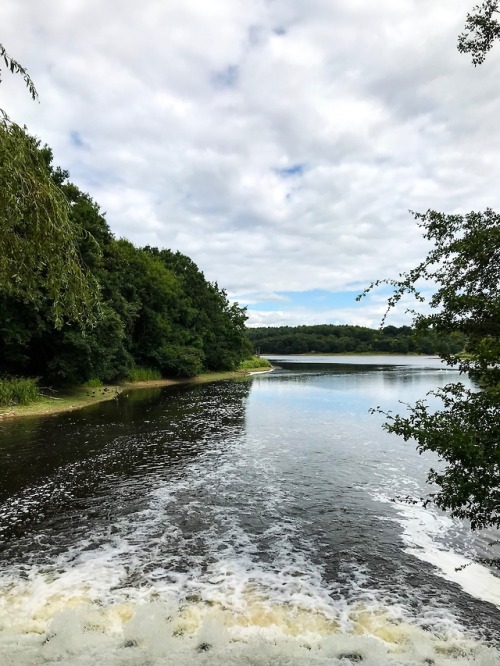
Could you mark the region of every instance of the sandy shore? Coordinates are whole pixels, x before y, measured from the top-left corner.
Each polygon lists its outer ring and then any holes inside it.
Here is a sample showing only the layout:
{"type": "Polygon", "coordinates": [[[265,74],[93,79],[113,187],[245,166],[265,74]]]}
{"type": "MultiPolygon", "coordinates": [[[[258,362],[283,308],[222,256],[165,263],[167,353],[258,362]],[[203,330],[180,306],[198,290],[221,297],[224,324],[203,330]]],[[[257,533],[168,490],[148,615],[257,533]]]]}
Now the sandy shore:
{"type": "Polygon", "coordinates": [[[159,380],[136,382],[125,382],[115,385],[105,385],[94,388],[80,387],[65,391],[49,391],[45,389],[41,389],[42,396],[39,401],[25,406],[18,405],[14,406],[0,407],[0,421],[8,419],[31,416],[46,416],[80,409],[97,403],[114,399],[123,392],[133,389],[139,389],[211,382],[226,379],[243,378],[257,372],[262,372],[262,367],[254,370],[208,373],[187,379],[176,379],[172,378],[159,380]]]}

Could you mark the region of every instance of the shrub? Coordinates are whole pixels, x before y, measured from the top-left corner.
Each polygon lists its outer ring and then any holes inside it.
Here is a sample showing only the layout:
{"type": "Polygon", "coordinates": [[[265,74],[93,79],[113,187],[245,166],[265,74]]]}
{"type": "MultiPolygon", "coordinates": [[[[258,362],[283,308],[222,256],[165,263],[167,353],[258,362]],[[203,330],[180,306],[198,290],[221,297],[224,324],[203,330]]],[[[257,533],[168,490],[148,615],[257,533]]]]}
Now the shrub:
{"type": "Polygon", "coordinates": [[[0,378],[0,405],[4,406],[19,405],[27,405],[39,399],[39,395],[37,383],[38,379],[24,378],[0,378]]]}
{"type": "Polygon", "coordinates": [[[265,368],[269,369],[272,367],[270,362],[266,359],[258,356],[253,356],[252,358],[242,361],[239,366],[239,370],[249,370],[259,368],[265,368]]]}
{"type": "Polygon", "coordinates": [[[91,378],[93,379],[89,379],[85,384],[85,387],[90,388],[95,388],[100,387],[102,386],[102,382],[100,379],[96,378],[91,378]]]}
{"type": "Polygon", "coordinates": [[[162,378],[161,374],[158,370],[147,367],[140,366],[136,366],[130,370],[128,378],[131,382],[147,381],[158,380],[162,378]]]}

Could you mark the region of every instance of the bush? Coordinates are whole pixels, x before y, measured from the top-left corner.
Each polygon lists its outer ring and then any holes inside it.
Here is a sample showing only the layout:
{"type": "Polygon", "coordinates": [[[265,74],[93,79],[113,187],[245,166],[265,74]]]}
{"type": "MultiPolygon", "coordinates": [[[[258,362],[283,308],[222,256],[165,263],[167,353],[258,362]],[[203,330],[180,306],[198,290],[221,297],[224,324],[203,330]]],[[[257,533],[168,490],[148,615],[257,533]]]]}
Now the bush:
{"type": "Polygon", "coordinates": [[[204,356],[203,351],[194,347],[173,344],[169,345],[165,344],[157,351],[158,363],[164,376],[193,377],[199,374],[203,371],[203,360],[204,356]]]}
{"type": "Polygon", "coordinates": [[[37,379],[23,378],[0,378],[0,405],[4,406],[21,405],[26,405],[39,400],[39,395],[37,383],[37,379]]]}
{"type": "Polygon", "coordinates": [[[129,380],[133,382],[146,381],[159,380],[162,378],[161,374],[158,370],[147,367],[140,366],[136,366],[130,370],[128,377],[129,380]]]}
{"type": "Polygon", "coordinates": [[[242,361],[239,366],[239,370],[249,370],[259,368],[265,368],[269,369],[272,367],[270,362],[266,359],[258,356],[253,356],[252,358],[242,361]]]}
{"type": "Polygon", "coordinates": [[[85,387],[90,388],[95,388],[100,387],[102,386],[102,382],[100,379],[96,378],[91,378],[93,379],[89,379],[85,384],[85,387]]]}

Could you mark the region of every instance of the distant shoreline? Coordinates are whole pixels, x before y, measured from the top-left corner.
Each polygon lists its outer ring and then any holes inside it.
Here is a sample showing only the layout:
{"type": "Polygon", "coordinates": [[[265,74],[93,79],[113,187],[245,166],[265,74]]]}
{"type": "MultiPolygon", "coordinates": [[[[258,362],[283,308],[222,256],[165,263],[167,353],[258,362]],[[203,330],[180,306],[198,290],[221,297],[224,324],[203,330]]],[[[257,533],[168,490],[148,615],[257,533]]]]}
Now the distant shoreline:
{"type": "Polygon", "coordinates": [[[314,352],[292,353],[266,352],[261,353],[262,357],[273,356],[390,356],[413,357],[438,358],[440,357],[436,354],[426,354],[414,352],[403,353],[389,352],[368,352],[314,352]]]}

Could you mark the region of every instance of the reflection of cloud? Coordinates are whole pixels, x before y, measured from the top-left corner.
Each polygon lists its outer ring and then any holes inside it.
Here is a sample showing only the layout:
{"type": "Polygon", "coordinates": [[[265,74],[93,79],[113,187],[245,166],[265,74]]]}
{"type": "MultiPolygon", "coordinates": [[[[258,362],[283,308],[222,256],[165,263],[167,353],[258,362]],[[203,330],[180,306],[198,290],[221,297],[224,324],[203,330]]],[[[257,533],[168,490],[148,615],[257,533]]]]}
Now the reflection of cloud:
{"type": "Polygon", "coordinates": [[[114,233],[141,245],[150,244],[177,249],[191,256],[210,280],[216,280],[232,294],[313,290],[344,290],[354,283],[364,286],[377,278],[395,276],[420,261],[428,247],[407,209],[424,211],[429,207],[454,213],[499,204],[500,136],[496,130],[500,104],[494,84],[500,73],[500,49],[493,50],[485,66],[475,70],[455,49],[456,38],[470,4],[469,0],[384,2],[379,3],[319,0],[264,3],[229,0],[206,4],[191,0],[149,1],[140,5],[128,0],[23,3],[5,0],[0,8],[1,23],[12,38],[5,47],[30,70],[40,92],[41,104],[32,104],[18,77],[5,77],[2,86],[6,110],[53,147],[56,163],[70,170],[73,179],[100,202],[114,233]]]}

